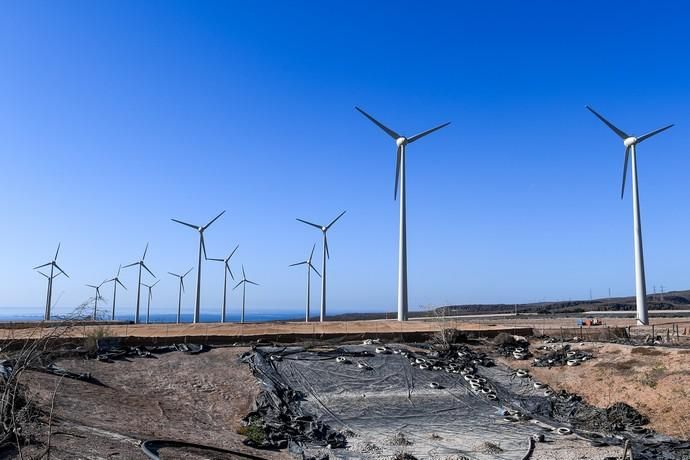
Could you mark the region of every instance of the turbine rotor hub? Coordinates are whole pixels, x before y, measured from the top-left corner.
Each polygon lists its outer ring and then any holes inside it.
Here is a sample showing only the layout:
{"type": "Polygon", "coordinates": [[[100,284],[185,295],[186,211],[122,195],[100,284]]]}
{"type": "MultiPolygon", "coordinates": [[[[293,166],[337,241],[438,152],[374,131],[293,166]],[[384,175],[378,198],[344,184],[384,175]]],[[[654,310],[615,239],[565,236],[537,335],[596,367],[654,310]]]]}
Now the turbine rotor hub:
{"type": "Polygon", "coordinates": [[[635,145],[637,141],[637,138],[632,136],[630,137],[629,137],[624,140],[624,144],[626,148],[630,147],[631,145],[635,145]]]}
{"type": "Polygon", "coordinates": [[[396,139],[396,145],[399,147],[406,144],[407,142],[407,138],[404,137],[400,137],[396,139]]]}

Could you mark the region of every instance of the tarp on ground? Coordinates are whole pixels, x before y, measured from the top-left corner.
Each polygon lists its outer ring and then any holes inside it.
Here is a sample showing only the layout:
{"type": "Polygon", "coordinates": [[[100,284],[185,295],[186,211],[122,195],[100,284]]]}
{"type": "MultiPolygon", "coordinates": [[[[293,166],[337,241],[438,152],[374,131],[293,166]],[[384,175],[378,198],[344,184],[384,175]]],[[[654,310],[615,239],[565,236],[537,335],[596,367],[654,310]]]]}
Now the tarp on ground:
{"type": "MultiPolygon", "coordinates": [[[[553,430],[566,427],[577,430],[570,417],[594,417],[598,412],[569,394],[544,396],[544,388],[535,389],[530,377],[517,377],[510,368],[494,364],[491,360],[462,346],[449,352],[441,353],[398,347],[379,354],[372,344],[327,350],[305,350],[298,347],[280,348],[262,347],[245,357],[272,396],[263,400],[275,403],[270,417],[277,433],[295,433],[289,441],[308,455],[324,447],[331,457],[347,459],[380,459],[404,452],[419,458],[467,458],[480,460],[497,459],[522,459],[528,451],[531,435],[546,434],[553,441],[561,436],[553,430]],[[347,442],[341,444],[333,431],[345,435],[347,442]],[[467,376],[486,380],[472,385],[467,376]]],[[[636,449],[641,458],[677,458],[662,455],[663,442],[673,440],[640,432],[636,449]],[[642,447],[652,449],[644,454],[642,447]]],[[[590,431],[567,435],[606,444],[622,444],[622,436],[602,435],[590,431]]]]}

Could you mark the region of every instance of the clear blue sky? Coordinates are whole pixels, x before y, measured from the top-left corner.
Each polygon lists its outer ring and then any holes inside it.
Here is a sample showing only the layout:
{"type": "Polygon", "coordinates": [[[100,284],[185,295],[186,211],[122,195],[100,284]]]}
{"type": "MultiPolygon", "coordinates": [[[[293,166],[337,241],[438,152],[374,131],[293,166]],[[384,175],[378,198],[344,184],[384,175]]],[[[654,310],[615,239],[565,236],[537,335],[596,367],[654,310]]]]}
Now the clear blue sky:
{"type": "MultiPolygon", "coordinates": [[[[320,233],[294,220],[298,217],[325,223],[345,208],[349,211],[331,231],[330,304],[332,312],[395,309],[398,207],[392,198],[395,159],[393,142],[352,108],[361,106],[398,131],[410,135],[447,120],[453,124],[408,148],[408,220],[410,307],[449,303],[533,301],[607,295],[628,295],[634,292],[631,201],[618,199],[624,148],[621,141],[583,107],[589,103],[625,130],[639,134],[673,122],[677,126],[639,147],[640,187],[649,292],[662,283],[668,289],[690,288],[690,192],[687,181],[690,164],[690,8],[683,2],[430,2],[266,2],[35,2],[7,2],[0,17],[0,217],[0,306],[40,314],[46,283],[31,267],[49,261],[59,240],[64,245],[59,262],[72,278],[56,280],[57,312],[65,312],[93,294],[85,285],[113,276],[118,265],[136,261],[149,241],[149,266],[162,280],[155,290],[154,308],[161,313],[176,303],[176,281],[165,273],[195,266],[197,235],[169,218],[203,223],[225,208],[227,212],[207,233],[209,255],[219,257],[240,243],[233,269],[245,265],[249,276],[262,285],[248,290],[250,307],[259,311],[302,309],[305,272],[287,265],[305,258],[320,233]]],[[[222,294],[221,265],[205,264],[203,309],[217,310],[222,294]]],[[[120,297],[124,312],[134,305],[135,269],[122,277],[130,289],[120,297]]],[[[191,310],[194,282],[190,275],[184,309],[191,310]]],[[[241,297],[236,290],[229,301],[235,310],[241,297]]]]}

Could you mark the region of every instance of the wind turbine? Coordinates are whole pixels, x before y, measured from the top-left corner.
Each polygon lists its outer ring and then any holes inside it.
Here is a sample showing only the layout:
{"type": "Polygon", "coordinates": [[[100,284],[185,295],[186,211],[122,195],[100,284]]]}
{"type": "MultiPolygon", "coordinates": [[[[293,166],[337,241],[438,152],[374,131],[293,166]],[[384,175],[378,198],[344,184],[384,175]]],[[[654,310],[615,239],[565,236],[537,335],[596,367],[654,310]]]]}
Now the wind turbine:
{"type": "Polygon", "coordinates": [[[306,306],[305,321],[309,323],[310,315],[310,283],[311,273],[312,269],[320,278],[321,276],[320,274],[312,264],[312,259],[315,248],[315,243],[309,257],[306,261],[304,261],[292,264],[290,266],[307,265],[307,283],[306,306]]]}
{"type": "Polygon", "coordinates": [[[59,271],[55,274],[52,277],[44,273],[39,270],[37,270],[38,273],[45,277],[48,281],[48,289],[49,291],[52,290],[52,280],[56,278],[61,274],[63,274],[63,272],[59,271]]]}
{"type": "Polygon", "coordinates": [[[346,211],[344,211],[326,226],[324,226],[315,224],[302,219],[297,218],[297,220],[311,226],[321,230],[323,237],[322,265],[321,286],[321,291],[320,320],[322,323],[325,319],[326,311],[326,265],[327,258],[330,258],[327,240],[327,232],[336,221],[346,213],[346,211]]]}
{"type": "Polygon", "coordinates": [[[226,309],[227,287],[227,278],[228,272],[230,275],[233,281],[234,280],[234,276],[229,266],[229,261],[236,251],[240,245],[237,245],[233,250],[228,257],[224,259],[216,258],[210,258],[206,260],[210,260],[224,263],[224,291],[222,312],[221,319],[221,323],[225,323],[226,313],[226,309]]]}
{"type": "Polygon", "coordinates": [[[408,318],[408,303],[407,270],[406,217],[406,146],[450,124],[450,121],[420,133],[408,138],[397,133],[384,125],[358,107],[355,107],[358,111],[380,128],[388,135],[395,140],[397,148],[396,155],[396,171],[394,193],[394,199],[397,199],[398,187],[398,183],[400,187],[399,248],[398,283],[398,321],[406,321],[408,318]]]}
{"type": "Polygon", "coordinates": [[[60,247],[60,243],[59,243],[53,260],[45,264],[34,267],[34,271],[44,267],[50,266],[50,275],[46,275],[40,272],[39,273],[43,274],[48,280],[48,284],[44,317],[45,322],[46,321],[50,320],[51,314],[51,305],[53,281],[60,273],[64,274],[68,278],[70,277],[57,265],[56,261],[59,253],[60,247]],[[56,275],[55,273],[55,268],[59,271],[56,275]]]}
{"type": "Polygon", "coordinates": [[[121,281],[120,282],[119,276],[122,266],[120,265],[118,269],[116,277],[106,281],[103,283],[113,282],[113,290],[112,311],[112,315],[111,319],[114,321],[115,320],[116,298],[117,286],[118,284],[127,291],[127,289],[121,281]]]}
{"type": "Polygon", "coordinates": [[[100,291],[100,287],[106,282],[102,282],[102,283],[98,285],[94,285],[86,284],[87,287],[90,287],[95,289],[96,293],[94,300],[94,305],[93,320],[95,321],[97,318],[97,303],[100,298],[101,298],[100,291]]]}
{"type": "Polygon", "coordinates": [[[631,160],[633,215],[634,239],[635,270],[636,278],[636,295],[637,317],[638,324],[643,325],[648,325],[648,311],[646,303],[646,290],[640,212],[638,184],[636,150],[637,145],[645,140],[674,126],[673,124],[668,125],[638,137],[631,136],[619,129],[590,107],[585,107],[590,111],[622,139],[625,147],[625,152],[622,185],[621,190],[621,199],[623,199],[629,159],[631,160]]]}
{"type": "Polygon", "coordinates": [[[240,323],[244,323],[245,310],[246,288],[247,283],[259,286],[258,283],[248,280],[245,273],[244,267],[242,264],[242,274],[243,276],[241,281],[236,284],[233,290],[237,288],[238,286],[242,285],[243,287],[242,302],[241,319],[240,323]]]}
{"type": "Polygon", "coordinates": [[[197,272],[197,277],[196,296],[193,323],[198,323],[200,320],[200,311],[201,289],[201,275],[202,253],[206,258],[206,252],[204,238],[204,231],[221,216],[226,212],[223,211],[204,226],[198,226],[175,219],[171,219],[172,221],[192,228],[198,231],[199,235],[199,250],[197,272]]]}
{"type": "Polygon", "coordinates": [[[146,324],[150,324],[150,307],[152,296],[152,288],[161,280],[156,280],[156,282],[151,285],[148,285],[144,283],[141,284],[147,288],[148,288],[148,294],[147,309],[146,324]]]}
{"type": "Polygon", "coordinates": [[[179,283],[178,298],[177,323],[180,324],[181,306],[181,297],[184,290],[184,283],[183,281],[184,277],[192,271],[193,267],[192,266],[185,274],[181,275],[170,272],[167,272],[171,275],[179,278],[180,284],[179,283]]]}
{"type": "Polygon", "coordinates": [[[137,265],[139,266],[138,274],[137,293],[137,297],[135,319],[135,324],[139,324],[140,304],[141,277],[142,273],[142,268],[149,272],[155,279],[156,277],[145,264],[144,260],[147,253],[148,248],[149,244],[147,242],[142,258],[137,262],[127,265],[121,268],[126,268],[131,267],[137,265]]]}

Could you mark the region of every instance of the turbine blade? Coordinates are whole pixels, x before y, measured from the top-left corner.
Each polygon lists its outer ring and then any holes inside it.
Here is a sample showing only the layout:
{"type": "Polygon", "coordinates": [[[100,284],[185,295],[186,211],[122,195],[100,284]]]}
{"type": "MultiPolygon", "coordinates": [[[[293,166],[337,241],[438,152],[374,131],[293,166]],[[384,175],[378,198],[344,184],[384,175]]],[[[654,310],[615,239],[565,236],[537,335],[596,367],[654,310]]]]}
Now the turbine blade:
{"type": "Polygon", "coordinates": [[[45,278],[50,279],[50,276],[40,271],[37,272],[45,277],[45,278]]]}
{"type": "Polygon", "coordinates": [[[396,156],[396,170],[395,177],[394,196],[394,200],[397,199],[397,193],[400,173],[401,157],[402,152],[402,148],[400,145],[397,149],[396,156]]]}
{"type": "Polygon", "coordinates": [[[155,279],[156,277],[142,261],[141,266],[144,267],[155,279]]]}
{"type": "Polygon", "coordinates": [[[242,264],[242,268],[243,280],[246,280],[246,276],[244,267],[242,264]]]}
{"type": "Polygon", "coordinates": [[[157,281],[151,285],[151,289],[153,287],[160,282],[160,279],[157,279],[159,280],[155,280],[157,281]]]}
{"type": "Polygon", "coordinates": [[[365,116],[367,118],[390,136],[391,138],[396,139],[402,137],[397,133],[384,125],[360,108],[355,106],[355,109],[365,116]]]}
{"type": "Polygon", "coordinates": [[[139,262],[134,262],[136,263],[132,263],[124,266],[121,268],[126,268],[134,266],[139,264],[139,262]]]}
{"type": "Polygon", "coordinates": [[[447,122],[430,129],[415,135],[407,139],[407,143],[409,144],[416,141],[417,140],[445,127],[449,125],[450,123],[451,122],[447,122]]]}
{"type": "Polygon", "coordinates": [[[630,136],[615,126],[611,123],[589,106],[585,107],[604,123],[622,139],[626,139],[630,136]]]}
{"type": "Polygon", "coordinates": [[[246,281],[243,279],[234,286],[233,289],[234,290],[238,287],[243,283],[246,281]]]}
{"type": "Polygon", "coordinates": [[[86,284],[87,287],[96,288],[97,290],[98,286],[93,285],[89,284],[86,284]]]}
{"type": "Polygon", "coordinates": [[[149,245],[148,241],[145,248],[145,250],[142,257],[142,261],[145,260],[145,259],[149,245]]]}
{"type": "Polygon", "coordinates": [[[182,277],[186,276],[192,271],[194,267],[192,267],[183,275],[182,276],[182,277]]]}
{"type": "Polygon", "coordinates": [[[309,266],[320,278],[321,276],[318,270],[310,263],[309,266]]]}
{"type": "Polygon", "coordinates": [[[326,233],[324,233],[324,244],[326,255],[329,260],[330,257],[329,250],[326,233]]]}
{"type": "Polygon", "coordinates": [[[167,273],[173,276],[180,277],[180,275],[170,272],[167,273]]]}
{"type": "Polygon", "coordinates": [[[329,224],[326,226],[326,230],[327,230],[338,220],[348,211],[345,210],[329,224]]]}
{"type": "Polygon", "coordinates": [[[207,259],[207,255],[205,245],[205,240],[203,234],[203,232],[201,232],[200,235],[200,241],[205,259],[207,259]]]}
{"type": "Polygon", "coordinates": [[[669,125],[651,132],[637,138],[637,142],[638,144],[643,141],[653,136],[670,128],[674,126],[674,123],[669,125]]]}
{"type": "Polygon", "coordinates": [[[248,280],[245,281],[250,284],[256,285],[258,286],[259,284],[255,282],[248,280]]]}
{"type": "Polygon", "coordinates": [[[234,275],[227,262],[226,263],[225,265],[230,275],[232,280],[235,280],[234,275]]]}
{"type": "Polygon", "coordinates": [[[35,270],[51,265],[52,265],[53,262],[51,262],[41,265],[38,266],[33,268],[35,270]]]}
{"type": "Polygon", "coordinates": [[[212,258],[208,258],[205,260],[212,261],[225,262],[225,260],[224,259],[212,258]]]}
{"type": "Polygon", "coordinates": [[[175,222],[192,228],[196,230],[198,230],[199,227],[182,221],[175,219],[170,219],[175,222]]]}
{"type": "Polygon", "coordinates": [[[312,223],[302,219],[297,218],[295,219],[306,224],[312,226],[321,230],[322,228],[322,226],[312,223]]]}
{"type": "Polygon", "coordinates": [[[207,228],[212,224],[225,213],[225,210],[224,210],[201,229],[204,230],[207,228]]]}
{"type": "Polygon", "coordinates": [[[60,268],[57,264],[53,262],[54,266],[67,277],[69,278],[69,275],[60,268]]]}
{"type": "Polygon", "coordinates": [[[183,278],[180,278],[180,281],[183,294],[185,292],[184,281],[183,283],[183,278]]]}
{"type": "Polygon", "coordinates": [[[120,286],[126,290],[127,290],[126,286],[118,279],[116,278],[115,280],[120,286]]]}
{"type": "Polygon", "coordinates": [[[229,256],[227,257],[226,261],[229,261],[235,253],[239,247],[239,243],[233,250],[229,256]]]}
{"type": "Polygon", "coordinates": [[[53,260],[57,260],[57,259],[59,252],[61,244],[62,243],[59,243],[57,248],[55,256],[53,260]]]}
{"type": "Polygon", "coordinates": [[[301,261],[303,262],[294,263],[289,265],[289,267],[291,267],[305,264],[309,264],[309,261],[301,261]]]}
{"type": "Polygon", "coordinates": [[[624,193],[627,174],[627,169],[629,157],[630,149],[630,147],[627,147],[625,153],[624,164],[622,181],[621,194],[621,199],[623,199],[624,193]]]}

